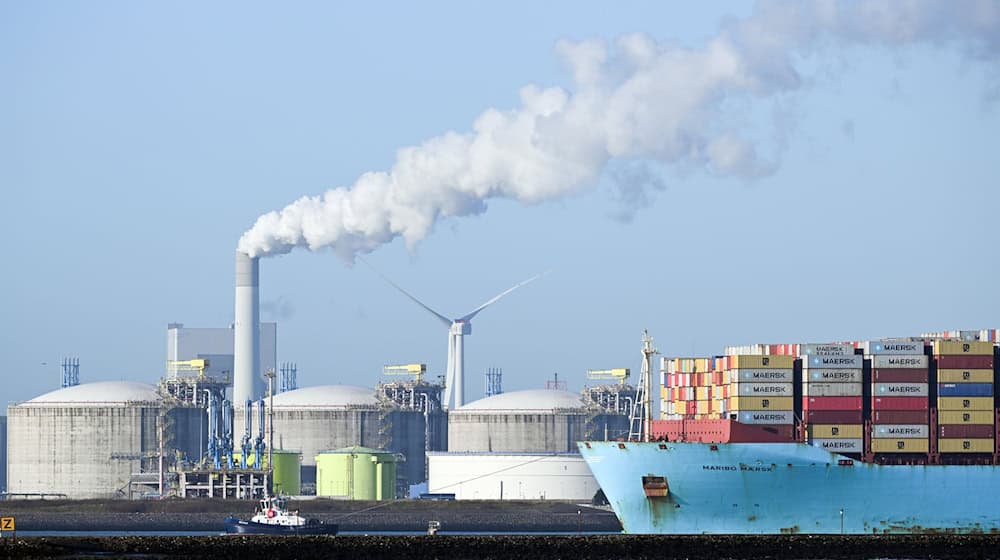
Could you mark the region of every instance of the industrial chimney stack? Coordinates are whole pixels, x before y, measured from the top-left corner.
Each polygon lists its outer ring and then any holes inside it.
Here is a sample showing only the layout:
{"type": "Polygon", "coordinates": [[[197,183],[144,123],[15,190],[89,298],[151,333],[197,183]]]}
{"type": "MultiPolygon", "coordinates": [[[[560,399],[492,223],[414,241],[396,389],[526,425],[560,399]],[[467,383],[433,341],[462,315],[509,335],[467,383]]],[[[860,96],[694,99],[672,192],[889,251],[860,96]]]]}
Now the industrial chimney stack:
{"type": "Polygon", "coordinates": [[[236,258],[235,312],[234,327],[233,402],[242,404],[248,400],[257,401],[262,395],[263,382],[259,379],[260,367],[260,349],[259,272],[259,260],[237,250],[236,258]]]}

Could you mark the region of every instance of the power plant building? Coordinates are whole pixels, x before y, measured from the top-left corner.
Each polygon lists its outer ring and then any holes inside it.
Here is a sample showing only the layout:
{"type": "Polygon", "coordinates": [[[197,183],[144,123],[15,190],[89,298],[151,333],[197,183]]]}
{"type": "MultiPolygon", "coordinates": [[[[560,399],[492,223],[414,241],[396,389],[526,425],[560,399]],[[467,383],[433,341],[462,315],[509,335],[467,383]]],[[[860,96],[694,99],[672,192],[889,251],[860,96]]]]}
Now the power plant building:
{"type": "Polygon", "coordinates": [[[203,410],[195,407],[163,407],[155,386],[143,383],[119,381],[108,381],[83,384],[56,390],[8,407],[8,492],[15,494],[40,495],[62,495],[73,499],[130,497],[136,484],[150,485],[157,483],[160,452],[160,429],[162,425],[164,456],[174,457],[176,452],[198,458],[203,434],[203,410]]]}
{"type": "MultiPolygon", "coordinates": [[[[167,351],[166,355],[168,363],[203,358],[209,361],[204,373],[209,377],[233,379],[234,365],[234,328],[194,328],[186,327],[181,323],[168,323],[167,328],[167,351]]],[[[264,322],[260,324],[259,365],[259,377],[262,387],[266,387],[265,373],[269,370],[277,372],[277,324],[272,322],[264,322]]]]}

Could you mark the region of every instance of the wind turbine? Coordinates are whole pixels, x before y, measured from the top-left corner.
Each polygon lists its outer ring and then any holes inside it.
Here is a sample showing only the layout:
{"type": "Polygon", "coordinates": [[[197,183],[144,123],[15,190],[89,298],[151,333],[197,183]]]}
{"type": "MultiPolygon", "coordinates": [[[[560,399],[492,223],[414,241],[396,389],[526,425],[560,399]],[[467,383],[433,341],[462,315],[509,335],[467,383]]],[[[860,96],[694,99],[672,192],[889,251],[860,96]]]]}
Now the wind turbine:
{"type": "Polygon", "coordinates": [[[442,404],[444,409],[448,409],[454,392],[454,408],[461,407],[464,403],[464,336],[472,333],[471,320],[484,309],[515,290],[541,277],[546,273],[536,275],[509,288],[490,299],[472,311],[456,319],[450,319],[434,310],[409,293],[380,272],[364,259],[360,259],[387,282],[407,297],[430,313],[443,323],[448,329],[448,357],[445,381],[445,394],[442,404]]]}

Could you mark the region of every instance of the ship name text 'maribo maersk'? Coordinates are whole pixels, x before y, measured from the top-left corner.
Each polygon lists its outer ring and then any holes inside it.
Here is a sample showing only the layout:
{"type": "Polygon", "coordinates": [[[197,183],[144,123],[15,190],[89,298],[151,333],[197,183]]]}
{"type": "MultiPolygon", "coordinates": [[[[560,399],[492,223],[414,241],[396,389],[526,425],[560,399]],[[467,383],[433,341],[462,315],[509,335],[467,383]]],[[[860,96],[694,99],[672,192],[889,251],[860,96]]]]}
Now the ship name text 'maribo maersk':
{"type": "Polygon", "coordinates": [[[724,357],[661,359],[660,419],[645,421],[638,437],[625,441],[579,442],[579,448],[623,526],[628,533],[852,533],[1000,533],[1000,449],[998,443],[1000,404],[995,386],[1000,380],[1000,348],[997,329],[978,331],[952,331],[902,339],[826,344],[785,344],[727,348],[724,357]]]}

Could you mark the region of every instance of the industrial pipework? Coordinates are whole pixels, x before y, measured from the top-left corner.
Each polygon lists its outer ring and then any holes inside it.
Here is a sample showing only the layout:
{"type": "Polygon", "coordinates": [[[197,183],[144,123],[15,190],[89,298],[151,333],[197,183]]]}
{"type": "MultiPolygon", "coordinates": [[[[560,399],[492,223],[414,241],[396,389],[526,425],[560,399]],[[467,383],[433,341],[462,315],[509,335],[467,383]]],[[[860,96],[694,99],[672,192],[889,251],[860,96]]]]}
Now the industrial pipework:
{"type": "Polygon", "coordinates": [[[250,452],[252,448],[251,444],[252,422],[253,415],[252,412],[252,401],[247,399],[245,403],[244,418],[244,433],[242,437],[241,444],[242,455],[241,460],[242,466],[245,468],[249,468],[250,452]]]}
{"type": "Polygon", "coordinates": [[[221,453],[219,437],[219,411],[217,397],[212,393],[208,391],[208,454],[212,461],[213,468],[217,469],[221,468],[221,453]]]}
{"type": "Polygon", "coordinates": [[[254,444],[255,456],[255,464],[256,468],[261,469],[263,468],[263,453],[265,446],[264,436],[265,418],[265,402],[263,398],[260,398],[258,402],[258,433],[254,444]]]}
{"type": "Polygon", "coordinates": [[[222,451],[225,455],[227,468],[231,469],[234,467],[233,458],[233,441],[234,409],[232,403],[228,400],[223,400],[223,423],[224,433],[222,437],[222,451]]]}

